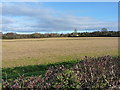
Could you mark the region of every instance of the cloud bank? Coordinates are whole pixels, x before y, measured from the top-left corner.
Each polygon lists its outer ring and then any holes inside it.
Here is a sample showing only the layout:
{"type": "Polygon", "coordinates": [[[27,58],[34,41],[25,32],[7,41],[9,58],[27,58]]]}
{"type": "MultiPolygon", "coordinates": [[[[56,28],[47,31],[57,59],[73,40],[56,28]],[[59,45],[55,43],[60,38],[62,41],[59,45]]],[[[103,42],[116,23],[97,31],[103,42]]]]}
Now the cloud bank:
{"type": "Polygon", "coordinates": [[[54,10],[50,8],[45,7],[41,4],[43,3],[36,3],[33,5],[30,3],[3,3],[2,8],[2,31],[5,32],[40,32],[47,32],[45,33],[56,32],[73,31],[76,27],[79,30],[83,31],[84,30],[99,30],[104,27],[108,28],[110,30],[117,30],[117,21],[111,21],[99,20],[99,19],[87,16],[88,17],[80,16],[76,16],[68,13],[68,14],[54,10]]]}

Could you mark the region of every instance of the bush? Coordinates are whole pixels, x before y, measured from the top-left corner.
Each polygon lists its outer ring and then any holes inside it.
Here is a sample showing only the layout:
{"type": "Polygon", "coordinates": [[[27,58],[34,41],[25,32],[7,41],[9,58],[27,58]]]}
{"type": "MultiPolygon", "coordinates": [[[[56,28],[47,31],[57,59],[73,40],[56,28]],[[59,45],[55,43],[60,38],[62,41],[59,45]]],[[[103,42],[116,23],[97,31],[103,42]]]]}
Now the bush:
{"type": "Polygon", "coordinates": [[[56,82],[54,84],[54,88],[57,88],[55,87],[60,88],[79,88],[80,84],[79,80],[79,76],[78,78],[77,76],[74,72],[73,70],[68,70],[70,69],[66,70],[59,74],[58,75],[56,79],[56,82]]]}
{"type": "Polygon", "coordinates": [[[119,70],[120,64],[120,57],[103,56],[103,57],[94,58],[88,57],[86,57],[81,61],[76,64],[73,65],[70,69],[66,68],[63,65],[51,67],[50,66],[46,73],[44,77],[39,76],[27,77],[22,76],[14,80],[9,80],[3,81],[2,87],[5,88],[46,88],[44,89],[59,88],[57,89],[62,88],[62,89],[69,88],[79,88],[84,89],[82,88],[87,88],[92,89],[90,88],[108,89],[119,89],[120,87],[120,74],[119,70]]]}

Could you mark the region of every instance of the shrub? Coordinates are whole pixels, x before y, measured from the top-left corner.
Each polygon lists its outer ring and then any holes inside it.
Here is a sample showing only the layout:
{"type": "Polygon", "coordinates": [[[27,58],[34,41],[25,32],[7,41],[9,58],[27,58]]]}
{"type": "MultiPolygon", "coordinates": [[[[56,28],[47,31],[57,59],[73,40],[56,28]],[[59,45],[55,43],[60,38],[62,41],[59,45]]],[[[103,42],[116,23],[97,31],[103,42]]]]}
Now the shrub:
{"type": "Polygon", "coordinates": [[[73,72],[75,71],[71,70],[68,69],[59,74],[58,75],[56,79],[56,82],[54,84],[55,89],[56,87],[59,88],[79,88],[80,84],[79,80],[79,76],[78,78],[77,75],[73,72]]]}
{"type": "Polygon", "coordinates": [[[46,73],[44,77],[39,76],[27,77],[22,76],[14,80],[9,80],[3,81],[2,87],[5,88],[42,88],[47,89],[56,88],[60,89],[59,88],[65,89],[66,88],[81,88],[81,89],[85,88],[92,89],[90,88],[108,89],[120,89],[120,74],[119,70],[120,66],[120,57],[114,57],[114,58],[110,56],[105,56],[96,58],[86,57],[81,61],[76,64],[75,64],[69,69],[63,66],[63,65],[51,67],[50,66],[46,73]]]}

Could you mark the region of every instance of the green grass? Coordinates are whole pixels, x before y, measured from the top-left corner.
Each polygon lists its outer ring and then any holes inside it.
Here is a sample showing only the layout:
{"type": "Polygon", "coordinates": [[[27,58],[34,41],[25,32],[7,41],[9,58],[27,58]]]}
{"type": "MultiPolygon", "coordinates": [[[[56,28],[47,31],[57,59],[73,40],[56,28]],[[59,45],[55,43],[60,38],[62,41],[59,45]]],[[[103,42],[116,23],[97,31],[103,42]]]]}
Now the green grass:
{"type": "Polygon", "coordinates": [[[67,68],[68,68],[72,67],[70,66],[78,62],[78,60],[75,60],[71,61],[59,62],[51,64],[37,65],[32,65],[20,67],[8,68],[3,68],[2,71],[2,78],[4,79],[8,79],[6,80],[10,79],[14,79],[20,76],[24,75],[26,77],[33,76],[37,76],[42,75],[43,77],[49,67],[52,66],[56,66],[63,65],[67,68]]]}
{"type": "MultiPolygon", "coordinates": [[[[24,66],[9,68],[3,68],[2,71],[2,78],[6,80],[7,78],[7,80],[12,79],[16,79],[16,78],[21,76],[24,75],[26,77],[35,76],[39,76],[40,75],[44,76],[49,67],[54,66],[58,66],[63,65],[67,68],[69,68],[73,65],[80,61],[82,59],[75,59],[73,60],[66,61],[62,62],[52,63],[47,64],[33,65],[24,66]]],[[[113,56],[113,58],[116,57],[118,56],[113,56]]]]}

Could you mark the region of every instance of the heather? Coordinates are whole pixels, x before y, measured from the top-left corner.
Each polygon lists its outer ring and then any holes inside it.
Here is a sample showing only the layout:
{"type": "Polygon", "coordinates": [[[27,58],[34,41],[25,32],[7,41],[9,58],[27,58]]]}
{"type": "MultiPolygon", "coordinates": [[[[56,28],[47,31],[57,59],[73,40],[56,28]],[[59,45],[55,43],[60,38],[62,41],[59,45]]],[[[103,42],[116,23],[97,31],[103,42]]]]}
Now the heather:
{"type": "Polygon", "coordinates": [[[4,79],[2,83],[2,87],[5,88],[40,88],[49,89],[56,88],[60,89],[71,88],[76,88],[80,89],[87,88],[89,89],[94,88],[107,89],[109,90],[116,89],[116,90],[120,88],[120,74],[119,70],[120,66],[120,57],[114,57],[107,55],[109,56],[98,57],[94,58],[85,56],[86,57],[82,60],[76,63],[75,63],[69,67],[65,67],[67,66],[60,64],[62,65],[54,65],[49,66],[47,71],[44,76],[43,78],[42,75],[37,76],[25,77],[24,75],[20,76],[15,79],[4,79]]]}

